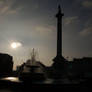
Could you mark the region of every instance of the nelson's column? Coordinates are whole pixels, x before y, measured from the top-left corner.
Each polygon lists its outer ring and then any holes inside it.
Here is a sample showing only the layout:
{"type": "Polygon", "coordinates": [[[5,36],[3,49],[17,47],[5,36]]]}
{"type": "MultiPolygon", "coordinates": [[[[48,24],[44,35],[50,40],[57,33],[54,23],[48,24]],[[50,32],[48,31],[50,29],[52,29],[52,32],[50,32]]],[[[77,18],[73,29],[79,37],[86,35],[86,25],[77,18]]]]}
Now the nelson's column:
{"type": "Polygon", "coordinates": [[[54,69],[54,76],[61,77],[63,76],[61,75],[63,75],[65,71],[64,72],[65,68],[66,63],[65,65],[66,61],[66,60],[62,55],[62,17],[65,15],[61,12],[61,8],[59,4],[58,9],[58,13],[56,14],[57,22],[57,52],[56,56],[53,60],[54,62],[52,66],[54,69]]]}

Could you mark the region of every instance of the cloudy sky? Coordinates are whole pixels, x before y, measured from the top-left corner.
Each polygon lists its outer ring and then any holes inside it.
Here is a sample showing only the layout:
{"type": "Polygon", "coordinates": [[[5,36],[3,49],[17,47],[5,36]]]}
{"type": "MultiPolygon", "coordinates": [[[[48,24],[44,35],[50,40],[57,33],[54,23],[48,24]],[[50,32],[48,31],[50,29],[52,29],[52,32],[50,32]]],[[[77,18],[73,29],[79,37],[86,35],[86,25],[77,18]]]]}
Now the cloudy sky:
{"type": "Polygon", "coordinates": [[[29,58],[32,48],[36,48],[35,49],[37,52],[38,61],[39,59],[43,64],[47,65],[51,65],[53,63],[52,59],[56,56],[56,34],[57,30],[56,25],[56,20],[55,15],[57,12],[57,7],[59,3],[61,6],[65,16],[63,18],[63,56],[65,57],[69,57],[70,59],[76,57],[92,56],[92,0],[62,0],[62,3],[61,0],[0,0],[0,52],[3,53],[7,53],[13,56],[14,58],[14,67],[15,69],[16,65],[22,64],[24,62],[29,58]],[[21,46],[15,49],[11,47],[11,43],[12,43],[15,42],[21,43],[21,46]]]}

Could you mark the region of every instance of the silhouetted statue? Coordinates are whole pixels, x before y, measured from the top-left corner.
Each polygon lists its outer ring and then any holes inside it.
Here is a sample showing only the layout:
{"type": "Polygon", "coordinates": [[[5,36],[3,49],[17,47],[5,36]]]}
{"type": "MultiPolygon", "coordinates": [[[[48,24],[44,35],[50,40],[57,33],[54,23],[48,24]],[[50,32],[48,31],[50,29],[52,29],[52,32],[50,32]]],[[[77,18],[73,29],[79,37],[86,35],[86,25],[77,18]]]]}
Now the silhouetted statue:
{"type": "Polygon", "coordinates": [[[4,54],[0,53],[0,77],[5,76],[7,76],[12,73],[13,69],[13,63],[12,56],[8,55],[9,54],[4,54]]]}
{"type": "Polygon", "coordinates": [[[62,76],[65,65],[65,61],[66,61],[62,55],[62,16],[63,16],[65,15],[61,12],[61,8],[59,4],[58,9],[58,13],[56,14],[57,22],[57,54],[55,58],[53,60],[54,62],[52,66],[54,68],[54,72],[55,74],[54,75],[58,77],[61,77],[62,76]]]}

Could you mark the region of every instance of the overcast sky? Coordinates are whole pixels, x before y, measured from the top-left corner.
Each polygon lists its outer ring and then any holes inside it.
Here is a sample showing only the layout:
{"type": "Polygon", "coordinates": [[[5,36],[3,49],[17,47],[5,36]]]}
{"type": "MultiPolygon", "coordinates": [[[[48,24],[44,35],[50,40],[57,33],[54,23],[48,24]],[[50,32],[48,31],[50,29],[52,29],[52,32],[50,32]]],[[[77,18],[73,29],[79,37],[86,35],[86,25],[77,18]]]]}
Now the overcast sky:
{"type": "Polygon", "coordinates": [[[57,30],[55,14],[56,14],[58,10],[57,11],[58,4],[60,4],[62,8],[62,12],[64,12],[63,23],[63,56],[66,57],[72,58],[77,57],[82,57],[87,56],[91,57],[92,55],[92,0],[62,0],[62,3],[61,0],[0,0],[0,52],[3,53],[7,53],[13,56],[14,58],[14,68],[17,65],[21,64],[27,60],[25,59],[28,59],[30,51],[33,49],[31,48],[35,48],[39,55],[37,55],[38,58],[43,64],[48,65],[49,65],[54,62],[52,60],[56,55],[56,34],[57,30]],[[10,46],[12,42],[19,42],[23,45],[21,47],[14,49],[10,46]]]}

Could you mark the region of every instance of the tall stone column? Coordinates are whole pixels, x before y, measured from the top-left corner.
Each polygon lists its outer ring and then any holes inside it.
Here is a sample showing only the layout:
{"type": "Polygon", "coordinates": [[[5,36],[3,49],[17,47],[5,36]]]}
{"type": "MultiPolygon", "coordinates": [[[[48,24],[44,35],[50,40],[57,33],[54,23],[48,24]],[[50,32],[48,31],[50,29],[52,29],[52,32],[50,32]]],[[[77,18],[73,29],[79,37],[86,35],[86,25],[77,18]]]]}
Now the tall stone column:
{"type": "Polygon", "coordinates": [[[62,59],[62,17],[65,15],[61,12],[61,8],[59,4],[58,9],[58,13],[56,14],[57,22],[57,54],[55,58],[54,57],[53,61],[56,61],[54,62],[59,61],[62,59]]]}

